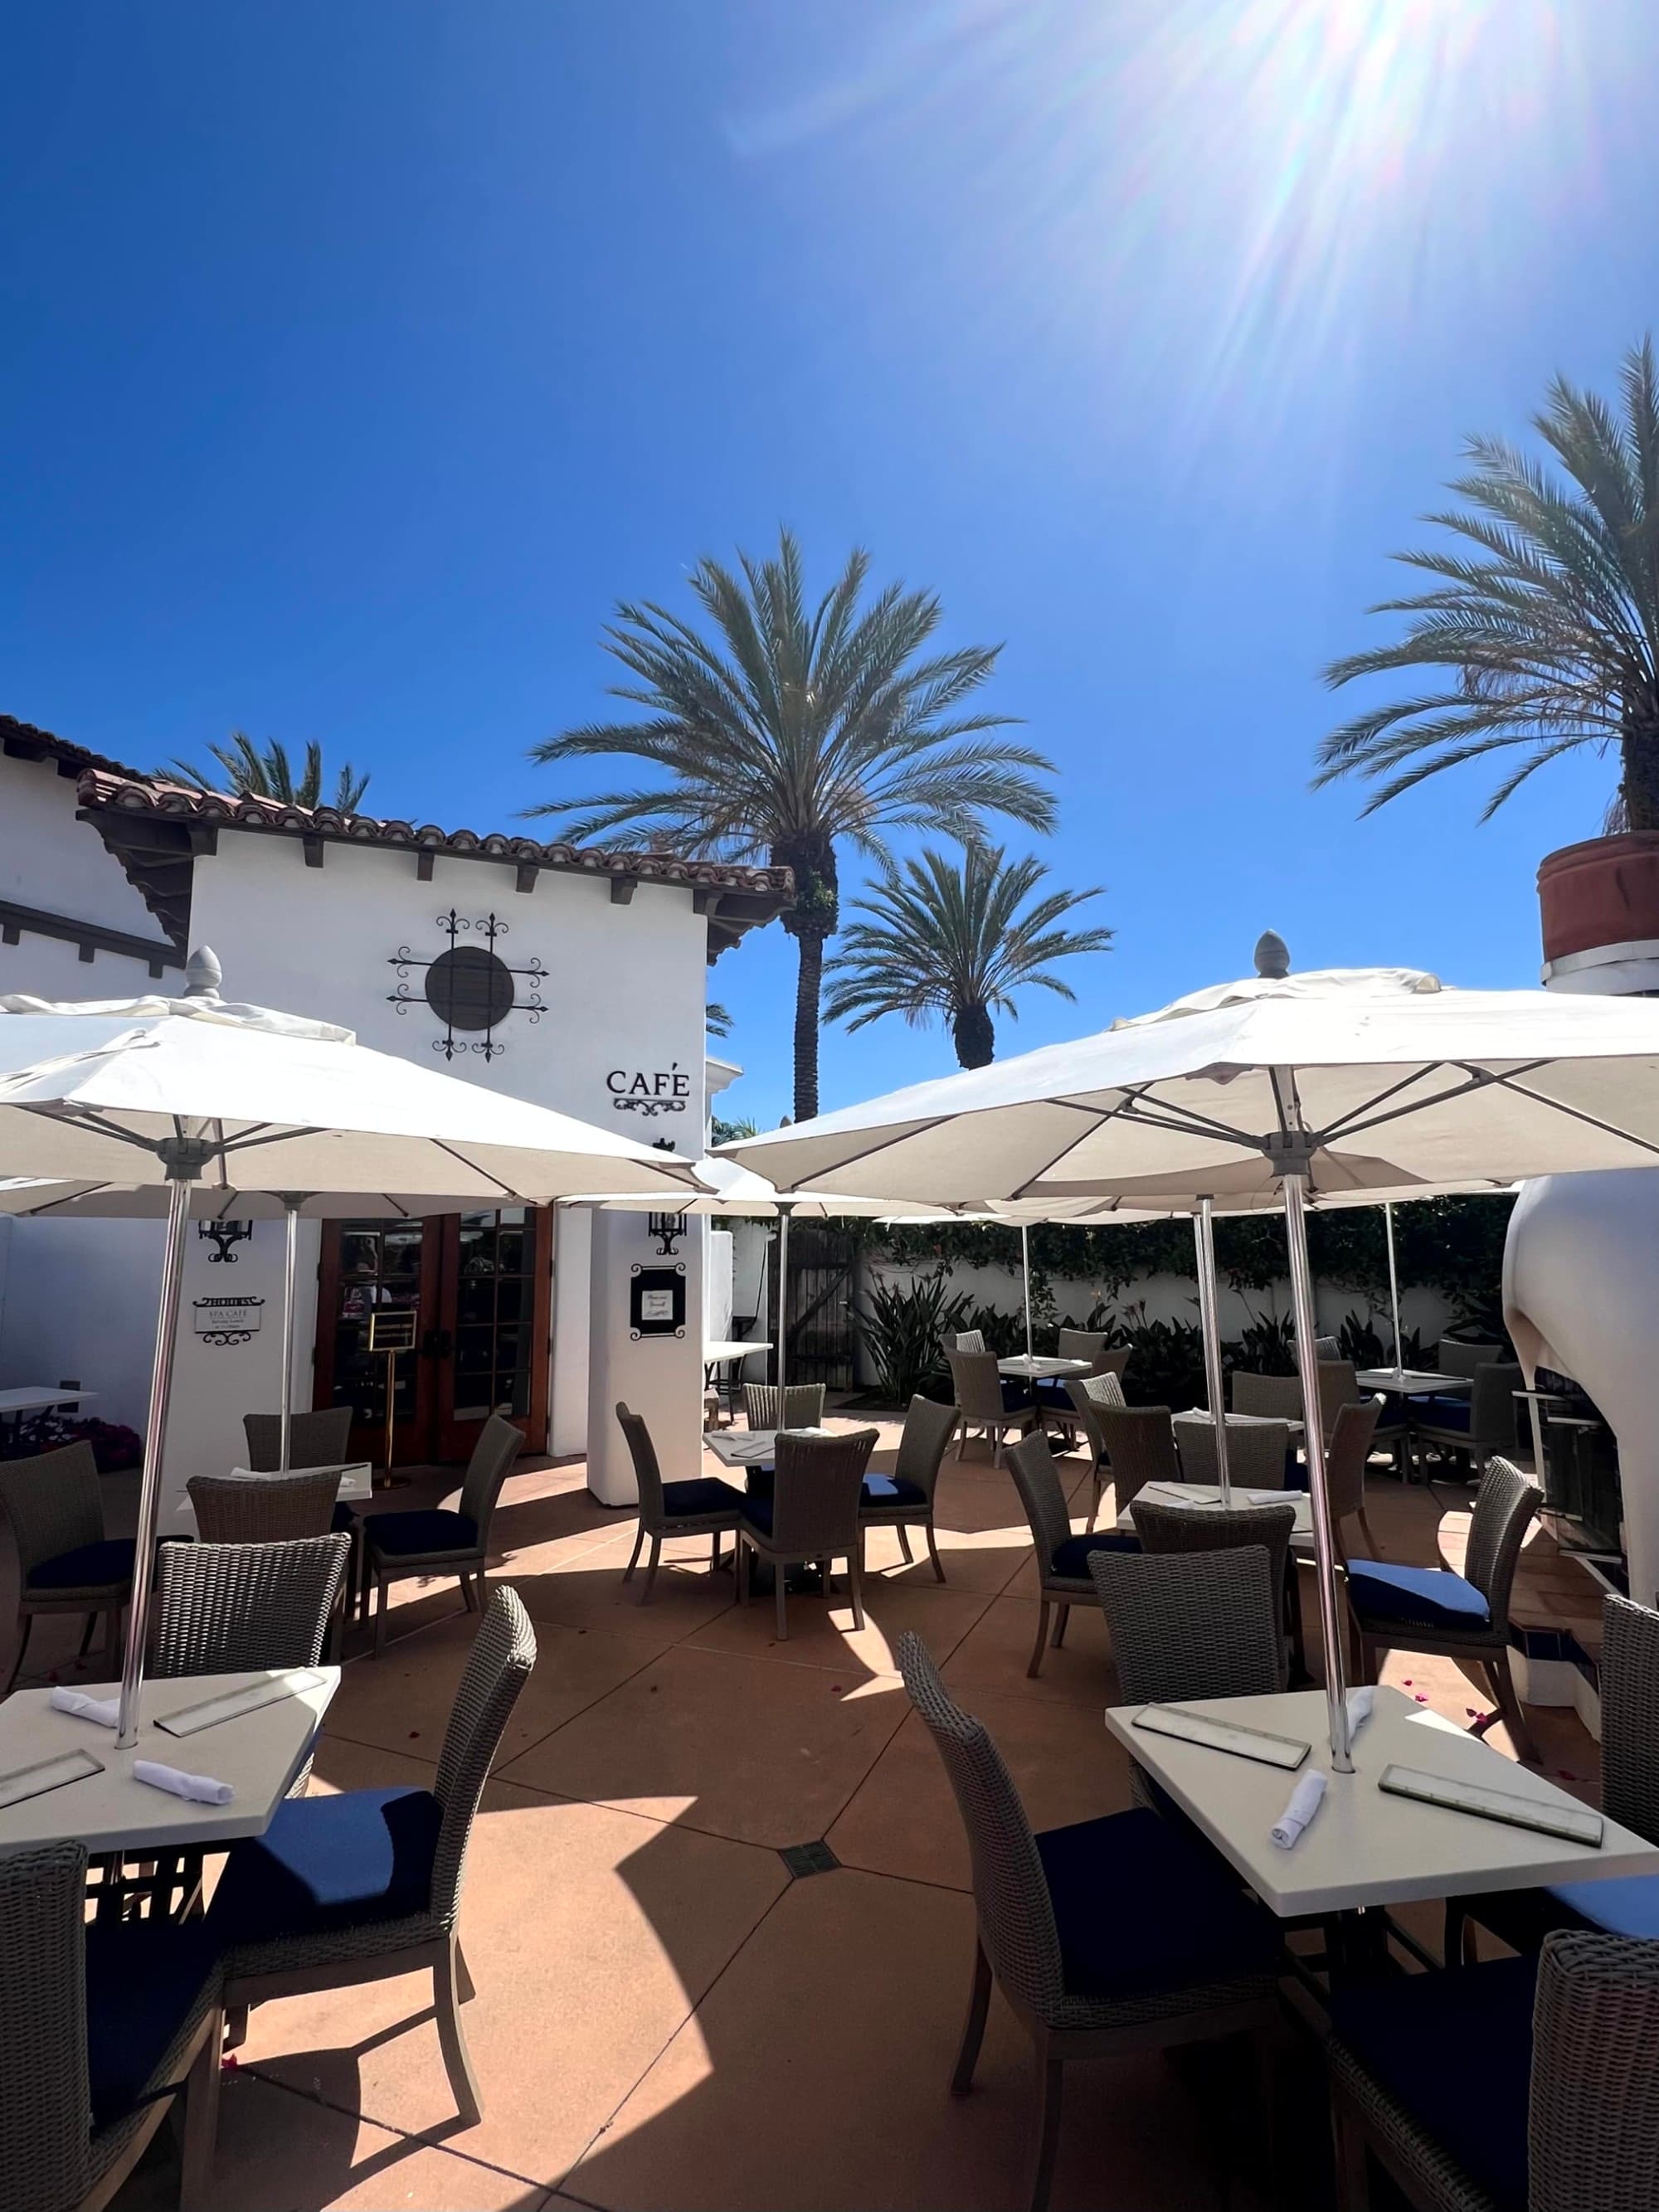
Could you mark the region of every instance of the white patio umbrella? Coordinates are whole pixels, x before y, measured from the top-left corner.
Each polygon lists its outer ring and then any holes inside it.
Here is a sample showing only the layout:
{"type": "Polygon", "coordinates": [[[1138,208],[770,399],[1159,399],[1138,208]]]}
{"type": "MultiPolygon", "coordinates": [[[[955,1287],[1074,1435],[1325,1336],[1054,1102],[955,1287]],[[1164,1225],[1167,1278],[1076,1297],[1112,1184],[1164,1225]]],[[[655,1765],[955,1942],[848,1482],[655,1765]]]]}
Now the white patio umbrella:
{"type": "Polygon", "coordinates": [[[219,998],[219,963],[204,949],[191,957],[186,997],[59,1005],[22,995],[0,996],[0,1173],[167,1188],[167,1223],[117,1743],[130,1748],[135,1737],[185,1243],[193,1186],[290,1192],[390,1190],[485,1205],[548,1202],[602,1178],[621,1189],[673,1191],[700,1187],[690,1165],[604,1129],[357,1046],[349,1030],[219,998]]]}
{"type": "Polygon", "coordinates": [[[866,1194],[930,1200],[939,1204],[1109,1194],[1133,1206],[1176,1208],[1279,1194],[1285,1213],[1305,1425],[1334,1764],[1350,1771],[1340,1625],[1318,1398],[1314,1312],[1304,1219],[1310,1194],[1431,1192],[1474,1176],[1497,1180],[1659,1162],[1659,1006],[1643,1000],[1446,989],[1433,975],[1403,969],[1334,970],[1291,976],[1283,946],[1269,935],[1258,945],[1258,975],[1200,993],[1095,1036],[911,1089],[723,1148],[787,1188],[799,1182],[831,1194],[843,1180],[866,1194]]]}

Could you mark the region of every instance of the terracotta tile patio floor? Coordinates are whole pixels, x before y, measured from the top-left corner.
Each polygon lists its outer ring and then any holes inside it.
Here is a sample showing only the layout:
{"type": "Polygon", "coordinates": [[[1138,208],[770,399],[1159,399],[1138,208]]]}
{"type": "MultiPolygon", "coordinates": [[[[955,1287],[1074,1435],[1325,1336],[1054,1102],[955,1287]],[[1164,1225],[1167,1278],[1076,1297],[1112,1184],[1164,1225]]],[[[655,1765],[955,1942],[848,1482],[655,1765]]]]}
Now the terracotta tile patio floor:
{"type": "MultiPolygon", "coordinates": [[[[510,1480],[495,1522],[501,1565],[536,1621],[539,1662],[511,1724],[474,1836],[461,1925],[477,1993],[465,2017],[486,2114],[471,2130],[455,2122],[422,1977],[264,2006],[225,2083],[215,2198],[228,2212],[318,2212],[320,2207],[601,2207],[604,2212],[695,2212],[695,2208],[1014,2208],[1024,2203],[1032,2109],[1029,2044],[999,2001],[971,2097],[945,2094],[972,1955],[967,1856],[942,1769],[893,1672],[892,1639],[914,1626],[1002,1747],[1038,1828],[1100,1814],[1129,1802],[1125,1763],[1098,1717],[1116,1693],[1103,1622],[1081,1609],[1036,1682],[1025,1676],[1033,1625],[1027,1535],[1012,1485],[976,1446],[942,1479],[938,1519],[949,1585],[903,1564],[890,1532],[872,1538],[866,1631],[818,1596],[792,1600],[788,1643],[775,1641],[771,1604],[735,1607],[729,1573],[710,1577],[706,1543],[672,1546],[648,1607],[621,1585],[635,1524],[587,1495],[581,1463],[535,1465],[510,1480]],[[827,1839],[840,1869],[792,1880],[781,1848],[827,1839]]],[[[1054,2204],[1255,2211],[1264,2205],[1250,2067],[1222,2051],[1071,2069],[1054,2204]]],[[[451,1583],[402,1586],[385,1656],[353,1658],[327,1721],[313,1789],[428,1781],[471,1631],[451,1583]]],[[[1432,1563],[1438,1511],[1429,1494],[1377,1475],[1369,1510],[1386,1556],[1432,1563]]],[[[1396,1656],[1388,1674],[1460,1722],[1487,1703],[1449,1662],[1396,1656]]],[[[1571,1715],[1534,1710],[1547,1765],[1594,1794],[1596,1747],[1571,1715]]],[[[1311,2048],[1291,2068],[1310,2202],[1322,2195],[1322,2103],[1311,2048]]],[[[160,2212],[177,2175],[166,2130],[117,2200],[117,2212],[160,2212]]],[[[437,1502],[453,1491],[453,1471],[424,1475],[386,1504],[437,1502]]],[[[30,1658],[73,1674],[72,1640],[61,1632],[30,1658]]],[[[1065,1463],[1071,1491],[1088,1496],[1081,1455],[1065,1463]]]]}

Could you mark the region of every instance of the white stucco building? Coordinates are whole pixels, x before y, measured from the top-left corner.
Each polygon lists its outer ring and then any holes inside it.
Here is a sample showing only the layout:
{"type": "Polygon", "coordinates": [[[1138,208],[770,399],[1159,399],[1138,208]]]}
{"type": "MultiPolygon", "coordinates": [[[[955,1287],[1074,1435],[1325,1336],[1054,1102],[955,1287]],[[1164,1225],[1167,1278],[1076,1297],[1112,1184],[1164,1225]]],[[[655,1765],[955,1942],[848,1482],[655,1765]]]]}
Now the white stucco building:
{"type": "MultiPolygon", "coordinates": [[[[222,963],[225,994],[346,1024],[367,1044],[696,1157],[706,1127],[705,989],[707,963],[789,902],[788,872],[478,834],[183,791],[0,716],[0,989],[60,999],[113,999],[181,988],[186,951],[209,945],[222,963]]],[[[397,1362],[393,1459],[404,1464],[462,1460],[491,1407],[510,1410],[534,1449],[589,1453],[590,1483],[611,1503],[632,1498],[632,1475],[610,1407],[622,1396],[652,1419],[668,1474],[696,1472],[704,1281],[699,1226],[665,1261],[642,1214],[559,1208],[391,1219],[304,1224],[295,1402],[356,1407],[354,1447],[364,1458],[385,1455],[385,1363],[363,1351],[368,1312],[379,1304],[413,1308],[418,1348],[397,1362]],[[630,1326],[634,1269],[684,1267],[684,1334],[642,1338],[630,1326]]],[[[71,1379],[98,1394],[88,1411],[142,1428],[160,1260],[159,1223],[81,1219],[0,1221],[0,1388],[71,1379]]],[[[192,1474],[228,1468],[242,1456],[240,1415],[276,1407],[283,1227],[261,1222],[237,1238],[191,1231],[165,1482],[171,1500],[192,1474]],[[205,1300],[236,1293],[256,1322],[243,1342],[217,1341],[205,1300]]]]}

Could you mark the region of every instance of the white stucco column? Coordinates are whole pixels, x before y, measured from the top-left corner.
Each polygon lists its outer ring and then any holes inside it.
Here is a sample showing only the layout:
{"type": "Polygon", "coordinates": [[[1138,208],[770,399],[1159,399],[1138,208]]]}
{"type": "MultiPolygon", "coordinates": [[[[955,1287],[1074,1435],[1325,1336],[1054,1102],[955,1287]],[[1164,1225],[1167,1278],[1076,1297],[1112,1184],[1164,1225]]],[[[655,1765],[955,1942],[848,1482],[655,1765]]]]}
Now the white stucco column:
{"type": "Polygon", "coordinates": [[[614,1412],[619,1400],[643,1416],[650,1427],[665,1481],[690,1479],[702,1473],[703,1300],[703,1222],[688,1218],[672,1255],[664,1255],[648,1230],[646,1212],[599,1209],[593,1212],[588,1331],[589,1387],[587,1449],[588,1486],[604,1504],[632,1504],[637,1495],[632,1462],[614,1412]],[[684,1317],[678,1334],[636,1333],[635,1303],[641,1272],[675,1274],[683,1286],[684,1317]]]}

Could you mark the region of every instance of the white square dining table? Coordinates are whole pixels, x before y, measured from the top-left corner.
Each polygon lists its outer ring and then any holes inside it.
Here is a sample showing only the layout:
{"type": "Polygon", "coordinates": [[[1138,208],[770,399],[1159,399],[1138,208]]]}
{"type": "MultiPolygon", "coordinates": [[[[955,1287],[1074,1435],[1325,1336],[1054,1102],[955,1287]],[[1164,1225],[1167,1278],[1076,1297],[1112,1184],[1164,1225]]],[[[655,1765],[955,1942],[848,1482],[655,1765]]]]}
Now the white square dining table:
{"type": "Polygon", "coordinates": [[[1016,1355],[997,1360],[998,1370],[1002,1376],[1028,1380],[1049,1380],[1079,1377],[1092,1371],[1089,1360],[1045,1356],[1016,1355]]]}
{"type": "Polygon", "coordinates": [[[1358,1370],[1355,1376],[1356,1386],[1365,1395],[1470,1396],[1473,1386],[1473,1377],[1431,1370],[1416,1370],[1387,1368],[1358,1370]]]}
{"type": "Polygon", "coordinates": [[[1609,1819],[1596,1847],[1385,1793],[1376,1786],[1382,1770],[1394,1764],[1581,1811],[1578,1801],[1390,1686],[1377,1687],[1372,1716],[1354,1737],[1352,1776],[1332,1775],[1322,1689],[1185,1703],[1183,1709],[1311,1744],[1308,1759],[1296,1773],[1133,1727],[1139,1705],[1107,1709],[1107,1725],[1279,1917],[1290,1918],[1616,1875],[1659,1875],[1659,1848],[1609,1819]],[[1323,1802],[1292,1848],[1275,1845],[1271,1832],[1297,1778],[1316,1770],[1328,1776],[1323,1802]]]}
{"type": "MultiPolygon", "coordinates": [[[[1290,1543],[1292,1552],[1302,1556],[1313,1556],[1313,1539],[1310,1496],[1305,1491],[1234,1486],[1231,1492],[1234,1507],[1265,1504],[1291,1504],[1295,1513],[1290,1543]]],[[[1221,1509],[1219,1486],[1154,1479],[1144,1485],[1136,1495],[1153,1502],[1221,1509]]],[[[1126,1505],[1117,1516],[1116,1526],[1120,1531],[1133,1534],[1132,1505],[1126,1505]]]]}
{"type": "MultiPolygon", "coordinates": [[[[137,1743],[131,1750],[118,1750],[113,1729],[52,1708],[48,1688],[18,1691],[0,1705],[0,1775],[79,1750],[99,1760],[103,1771],[0,1808],[0,1850],[49,1841],[79,1839],[92,1854],[148,1846],[215,1848],[264,1832],[306,1759],[340,1679],[337,1666],[305,1669],[272,1669],[148,1680],[142,1686],[137,1743]],[[182,1710],[290,1674],[314,1678],[295,1693],[182,1736],[161,1729],[157,1722],[182,1710]],[[133,1778],[134,1760],[147,1759],[226,1783],[234,1793],[222,1807],[184,1799],[133,1778]]],[[[118,1696],[118,1685],[77,1683],[73,1686],[100,1699],[118,1696]]]]}

